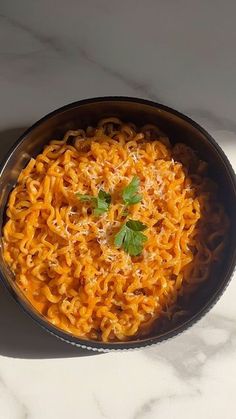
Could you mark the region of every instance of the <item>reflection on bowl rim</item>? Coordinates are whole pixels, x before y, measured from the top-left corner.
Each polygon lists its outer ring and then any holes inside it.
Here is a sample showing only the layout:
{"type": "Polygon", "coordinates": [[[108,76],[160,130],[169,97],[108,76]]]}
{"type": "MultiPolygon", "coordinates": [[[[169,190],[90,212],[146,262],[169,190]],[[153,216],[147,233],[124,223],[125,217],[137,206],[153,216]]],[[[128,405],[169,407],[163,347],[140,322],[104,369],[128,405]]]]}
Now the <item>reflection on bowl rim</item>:
{"type": "MultiPolygon", "coordinates": [[[[25,297],[17,292],[17,287],[10,283],[8,279],[9,273],[9,269],[3,270],[0,265],[0,279],[13,297],[24,311],[38,324],[47,331],[56,337],[75,346],[82,348],[100,352],[106,352],[120,350],[129,350],[143,348],[169,339],[180,334],[202,318],[214,305],[219,299],[232,278],[236,263],[236,248],[233,257],[233,262],[225,275],[225,279],[211,296],[205,305],[199,311],[179,325],[168,331],[158,335],[157,337],[148,337],[131,341],[104,342],[87,340],[73,335],[54,326],[48,320],[35,310],[33,311],[32,307],[25,297]]],[[[86,99],[74,102],[59,108],[46,115],[26,130],[14,144],[9,151],[0,166],[0,180],[10,158],[16,148],[24,139],[29,134],[42,123],[58,114],[68,110],[92,103],[113,102],[131,102],[150,106],[167,112],[178,117],[188,123],[204,136],[218,152],[221,156],[230,174],[233,185],[236,192],[236,177],[233,169],[227,157],[221,148],[207,131],[190,118],[183,114],[169,107],[149,100],[122,96],[108,96],[86,99]]]]}

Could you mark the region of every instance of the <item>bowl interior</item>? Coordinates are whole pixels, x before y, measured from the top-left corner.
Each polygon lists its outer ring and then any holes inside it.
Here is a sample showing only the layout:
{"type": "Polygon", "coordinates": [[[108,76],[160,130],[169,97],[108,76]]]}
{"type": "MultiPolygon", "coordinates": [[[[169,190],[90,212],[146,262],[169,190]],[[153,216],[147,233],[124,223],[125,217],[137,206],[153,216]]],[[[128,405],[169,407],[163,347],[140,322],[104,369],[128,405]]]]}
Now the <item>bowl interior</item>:
{"type": "Polygon", "coordinates": [[[2,243],[0,254],[0,268],[5,284],[24,309],[39,323],[53,333],[62,338],[74,343],[88,345],[97,348],[126,348],[140,346],[162,340],[178,333],[199,318],[208,310],[221,294],[229,280],[234,268],[236,257],[235,251],[236,245],[236,192],[235,175],[227,159],[221,149],[207,133],[195,123],[186,117],[164,106],[136,99],[122,98],[103,98],[99,99],[77,102],[60,109],[45,117],[27,131],[13,148],[3,166],[0,175],[0,229],[4,223],[4,210],[10,192],[15,184],[19,174],[30,158],[36,156],[51,139],[61,139],[66,130],[95,125],[99,119],[109,116],[116,116],[128,122],[133,122],[140,126],[147,123],[153,123],[157,125],[169,136],[171,143],[184,142],[196,150],[200,158],[208,162],[209,166],[209,173],[219,186],[219,195],[224,204],[231,222],[229,242],[222,258],[222,262],[211,275],[208,281],[203,284],[188,302],[189,317],[178,320],[175,324],[156,324],[149,336],[142,339],[124,343],[113,343],[107,344],[82,340],[62,331],[51,325],[31,306],[15,284],[11,273],[4,262],[2,254],[2,243]]]}

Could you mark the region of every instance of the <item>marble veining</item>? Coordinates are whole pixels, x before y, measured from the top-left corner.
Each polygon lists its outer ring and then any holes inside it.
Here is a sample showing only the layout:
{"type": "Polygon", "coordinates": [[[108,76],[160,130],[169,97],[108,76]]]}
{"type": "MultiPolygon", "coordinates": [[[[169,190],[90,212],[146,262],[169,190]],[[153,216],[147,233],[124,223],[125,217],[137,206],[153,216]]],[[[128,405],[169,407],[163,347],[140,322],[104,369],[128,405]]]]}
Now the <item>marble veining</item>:
{"type": "Polygon", "coordinates": [[[16,417],[20,419],[25,419],[29,418],[29,413],[27,408],[24,404],[17,396],[7,385],[3,380],[2,375],[0,375],[0,383],[1,399],[4,403],[5,400],[7,403],[7,409],[5,414],[7,415],[8,413],[7,414],[8,410],[12,416],[12,418],[15,411],[15,417],[16,417]]]}
{"type": "MultiPolygon", "coordinates": [[[[169,105],[185,113],[206,128],[222,147],[236,169],[236,86],[235,23],[236,3],[232,0],[225,3],[219,0],[189,0],[147,1],[131,0],[127,2],[89,0],[85,2],[74,0],[52,2],[23,0],[2,0],[0,7],[0,83],[1,99],[0,128],[0,160],[25,128],[50,111],[67,103],[89,97],[115,95],[143,97],[169,105]]],[[[0,419],[63,419],[68,417],[87,419],[157,419],[161,418],[180,419],[236,419],[235,400],[236,376],[236,318],[235,305],[236,285],[235,276],[220,300],[204,318],[186,332],[167,342],[138,351],[95,355],[60,342],[40,329],[25,316],[0,286],[0,419]]]]}
{"type": "Polygon", "coordinates": [[[198,377],[201,375],[201,370],[209,359],[222,352],[231,351],[236,338],[236,327],[233,320],[216,314],[215,315],[210,313],[207,317],[203,319],[190,331],[185,332],[189,335],[188,344],[186,347],[186,340],[182,336],[176,341],[175,348],[175,355],[169,346],[165,347],[165,343],[160,347],[158,352],[154,349],[151,348],[146,350],[146,356],[161,359],[170,363],[180,377],[186,380],[189,378],[198,377]]]}

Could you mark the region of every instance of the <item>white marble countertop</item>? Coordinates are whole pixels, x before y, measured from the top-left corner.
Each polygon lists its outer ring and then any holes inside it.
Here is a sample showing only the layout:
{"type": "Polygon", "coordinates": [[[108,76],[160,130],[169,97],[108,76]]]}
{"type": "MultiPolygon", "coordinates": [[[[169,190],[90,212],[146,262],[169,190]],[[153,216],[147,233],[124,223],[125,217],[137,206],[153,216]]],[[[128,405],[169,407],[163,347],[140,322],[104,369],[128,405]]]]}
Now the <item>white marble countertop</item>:
{"type": "MultiPolygon", "coordinates": [[[[167,104],[187,114],[204,126],[218,140],[236,168],[236,82],[235,25],[236,1],[204,0],[129,0],[125,2],[110,0],[77,0],[57,1],[3,0],[0,5],[0,91],[1,95],[0,134],[1,157],[22,131],[46,113],[67,103],[83,98],[108,95],[127,95],[148,98],[167,104]]],[[[236,284],[235,277],[221,299],[206,317],[181,336],[155,347],[139,351],[91,356],[51,337],[30,321],[9,298],[0,287],[0,419],[59,419],[70,418],[93,419],[155,419],[159,418],[178,419],[235,419],[236,357],[236,284]]]]}

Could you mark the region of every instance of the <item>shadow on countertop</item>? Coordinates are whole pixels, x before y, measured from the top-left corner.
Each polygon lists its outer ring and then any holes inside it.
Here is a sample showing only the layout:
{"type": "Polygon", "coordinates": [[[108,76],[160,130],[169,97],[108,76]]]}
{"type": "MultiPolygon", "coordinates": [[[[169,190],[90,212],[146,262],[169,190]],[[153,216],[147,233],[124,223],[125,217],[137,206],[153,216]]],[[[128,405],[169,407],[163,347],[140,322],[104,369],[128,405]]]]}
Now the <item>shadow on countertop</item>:
{"type": "MultiPolygon", "coordinates": [[[[81,348],[77,348],[67,343],[62,342],[42,329],[27,316],[20,308],[5,289],[0,282],[0,355],[17,358],[26,358],[31,359],[79,357],[86,356],[98,354],[81,348]]],[[[25,130],[25,126],[18,128],[13,128],[0,132],[0,161],[2,161],[10,148],[25,130]]]]}
{"type": "Polygon", "coordinates": [[[20,136],[27,128],[28,127],[22,127],[16,128],[18,127],[14,128],[11,128],[3,130],[0,133],[0,162],[2,162],[8,151],[17,140],[20,136]]]}

